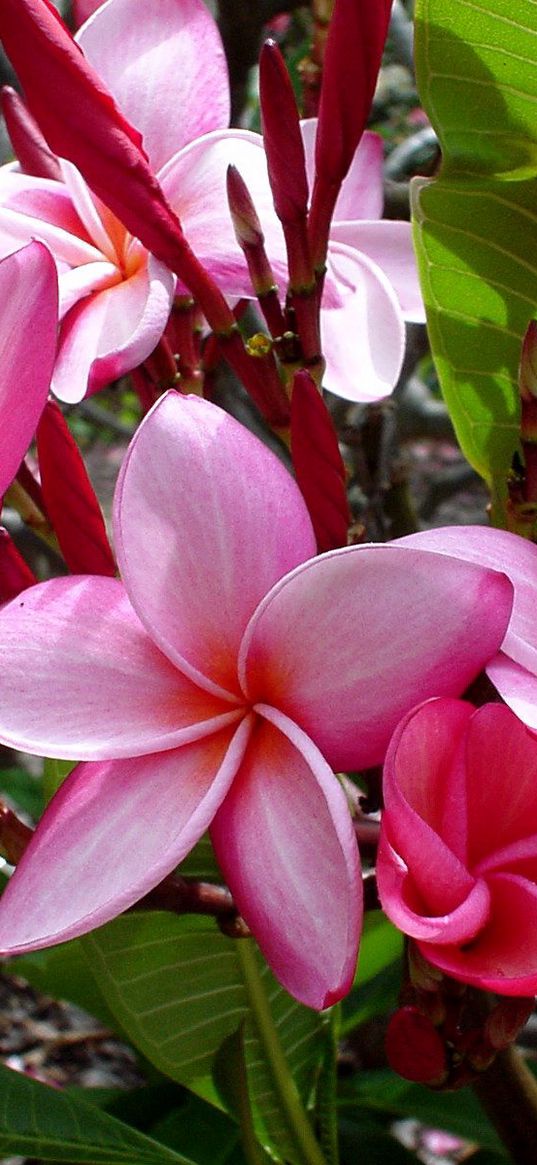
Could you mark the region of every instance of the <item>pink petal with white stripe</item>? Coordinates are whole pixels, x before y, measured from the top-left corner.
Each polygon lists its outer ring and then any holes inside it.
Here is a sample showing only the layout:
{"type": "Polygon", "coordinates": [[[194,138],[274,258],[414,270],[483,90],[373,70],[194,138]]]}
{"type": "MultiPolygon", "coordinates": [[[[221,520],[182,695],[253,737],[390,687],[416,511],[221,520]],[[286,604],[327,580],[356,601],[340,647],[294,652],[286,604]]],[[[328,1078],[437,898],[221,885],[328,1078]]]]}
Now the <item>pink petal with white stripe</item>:
{"type": "Polygon", "coordinates": [[[425,323],[425,310],[418,275],[412,237],[412,229],[410,223],[399,221],[374,221],[368,222],[342,221],[332,224],[329,240],[341,242],[355,249],[368,258],[382,270],[396,292],[404,318],[409,322],[425,323]]]}
{"type": "Polygon", "coordinates": [[[144,148],[155,171],[161,168],[169,158],[190,141],[210,131],[227,126],[229,119],[229,87],[226,61],[218,29],[203,0],[161,0],[148,6],[147,0],[108,0],[80,30],[76,38],[86,57],[95,68],[114,96],[124,115],[142,132],[144,148]]]}
{"type": "Polygon", "coordinates": [[[256,605],[275,581],[302,561],[315,554],[315,541],[308,513],[295,482],[277,457],[233,418],[215,406],[197,397],[184,398],[171,391],[159,401],[137,432],[129,448],[119,480],[115,502],[115,544],[122,575],[134,607],[155,641],[175,664],[212,691],[222,694],[222,689],[239,694],[236,671],[237,656],[242,633],[256,605]]]}
{"type": "Polygon", "coordinates": [[[328,273],[340,296],[339,306],[329,308],[324,296],[321,314],[321,338],[326,367],[323,383],[325,388],[344,399],[362,402],[376,401],[390,394],[399,377],[404,353],[405,339],[404,321],[396,294],[382,270],[368,258],[342,243],[330,243],[328,258],[328,273]]]}
{"type": "Polygon", "coordinates": [[[252,618],[241,649],[240,672],[242,684],[250,699],[272,703],[307,731],[335,771],[366,767],[381,762],[394,727],[411,706],[433,695],[456,695],[463,691],[495,652],[504,636],[512,604],[512,587],[503,575],[451,559],[392,546],[372,545],[334,551],[301,566],[273,588],[252,618]]]}
{"type": "Polygon", "coordinates": [[[58,309],[58,295],[55,265],[49,251],[40,243],[34,242],[0,261],[0,301],[2,305],[0,322],[0,498],[14,477],[28,449],[48,395],[56,349],[58,309]]]}
{"type": "Polygon", "coordinates": [[[63,184],[55,181],[21,174],[9,167],[1,167],[0,172],[0,252],[5,254],[35,238],[46,243],[57,262],[63,262],[73,266],[102,260],[102,254],[94,245],[75,211],[71,200],[63,184]]]}
{"type": "Polygon", "coordinates": [[[344,792],[319,752],[303,732],[273,708],[259,706],[256,710],[263,720],[257,725],[235,781],[213,822],[211,834],[216,854],[240,911],[256,936],[265,958],[287,990],[306,1005],[320,1010],[338,1001],[352,986],[362,915],[361,878],[356,841],[344,792]]]}
{"type": "Polygon", "coordinates": [[[30,843],[0,901],[0,948],[5,955],[46,947],[88,932],[129,907],[171,872],[203,834],[226,793],[242,760],[250,725],[245,720],[235,732],[228,729],[177,750],[130,759],[79,765],[67,778],[45,812],[30,843]]]}
{"type": "Polygon", "coordinates": [[[4,659],[0,679],[0,741],[10,746],[52,757],[87,760],[126,757],[175,748],[180,744],[203,737],[237,720],[242,713],[198,688],[174,668],[148,636],[130,604],[120,581],[103,577],[85,576],[55,579],[25,591],[0,611],[0,633],[4,659]]]}
{"type": "Polygon", "coordinates": [[[63,321],[53,382],[53,391],[60,400],[75,403],[133,369],[151,354],[163,334],[173,300],[175,278],[167,268],[152,256],[148,256],[131,276],[121,280],[118,271],[115,284],[83,299],[70,311],[63,321]]]}

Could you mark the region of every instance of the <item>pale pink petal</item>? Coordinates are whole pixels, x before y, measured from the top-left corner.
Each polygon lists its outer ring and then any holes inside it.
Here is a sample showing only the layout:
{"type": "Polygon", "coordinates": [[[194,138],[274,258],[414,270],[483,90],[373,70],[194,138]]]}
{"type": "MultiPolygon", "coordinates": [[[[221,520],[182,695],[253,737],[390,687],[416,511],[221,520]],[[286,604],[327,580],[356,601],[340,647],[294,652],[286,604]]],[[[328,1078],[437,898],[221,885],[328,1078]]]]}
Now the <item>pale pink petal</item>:
{"type": "Polygon", "coordinates": [[[52,388],[58,399],[71,403],[77,402],[89,393],[96,391],[133,369],[151,354],[162,335],[169,317],[175,286],[175,278],[167,268],[152,256],[147,256],[147,260],[129,277],[82,300],[65,317],[62,326],[52,388]]]}
{"type": "Polygon", "coordinates": [[[367,257],[381,269],[390,282],[397,295],[403,315],[407,322],[425,323],[425,310],[418,276],[416,260],[413,246],[411,224],[403,221],[342,221],[333,224],[330,233],[330,240],[340,242],[354,248],[367,257]]]}
{"type": "Polygon", "coordinates": [[[537,731],[537,675],[514,661],[501,650],[488,664],[486,670],[489,678],[505,702],[520,719],[533,731],[537,731]]]}
{"type": "Polygon", "coordinates": [[[227,126],[229,119],[229,88],[226,62],[218,29],[203,0],[159,0],[148,5],[147,0],[110,0],[88,20],[76,37],[86,56],[111,91],[125,116],[142,133],[144,146],[154,170],[160,169],[170,157],[190,141],[210,131],[227,126]]]}
{"type": "Polygon", "coordinates": [[[49,252],[42,244],[35,242],[0,261],[0,301],[2,305],[0,322],[0,498],[14,477],[29,446],[48,395],[56,349],[58,301],[57,279],[54,262],[49,252]]]}
{"type": "Polygon", "coordinates": [[[237,296],[252,296],[253,292],[244,257],[236,241],[227,199],[226,176],[229,165],[236,166],[247,186],[256,208],[265,235],[267,252],[280,287],[285,287],[287,282],[286,253],[282,229],[274,211],[262,137],[249,131],[230,130],[212,133],[181,150],[158,175],[166,197],[180,218],[187,239],[198,258],[215,278],[225,293],[237,296]]]}
{"type": "MultiPolygon", "coordinates": [[[[71,198],[74,207],[90,238],[102,253],[103,257],[116,264],[121,258],[121,251],[116,248],[114,239],[108,232],[103,218],[99,212],[99,200],[93,195],[84,179],[76,167],[67,161],[61,160],[61,166],[63,182],[71,198]]],[[[127,234],[125,228],[121,226],[120,230],[122,242],[127,234]]],[[[112,217],[109,211],[107,217],[112,217]]]]}
{"type": "Polygon", "coordinates": [[[336,286],[341,298],[340,306],[328,308],[324,297],[321,313],[321,336],[326,369],[323,379],[324,387],[336,395],[348,400],[364,402],[375,401],[390,394],[398,379],[405,349],[405,332],[403,318],[397,297],[389,281],[378,266],[355,250],[341,243],[335,242],[329,246],[328,269],[329,277],[336,286]]]}
{"type": "Polygon", "coordinates": [[[232,788],[214,819],[211,832],[216,854],[239,909],[257,939],[265,958],[284,987],[304,1004],[322,1010],[346,994],[352,984],[362,917],[361,879],[356,842],[347,803],[341,787],[314,745],[297,727],[272,708],[262,706],[255,709],[265,719],[258,724],[232,788]]]}
{"type": "Polygon", "coordinates": [[[75,211],[70,198],[63,184],[55,181],[21,174],[7,167],[1,167],[0,172],[0,252],[4,254],[34,239],[45,242],[57,261],[75,265],[102,261],[103,256],[87,234],[75,211]]]}
{"type": "MultiPolygon", "coordinates": [[[[409,873],[407,866],[390,842],[389,829],[383,828],[377,855],[376,873],[379,896],[386,915],[404,933],[412,937],[436,945],[430,949],[438,950],[436,944],[453,943],[466,943],[472,940],[485,925],[490,913],[490,896],[486,882],[482,879],[469,881],[467,896],[449,912],[432,914],[426,912],[427,908],[415,885],[413,874],[409,873]]],[[[430,878],[435,876],[432,848],[427,870],[430,878]]]]}
{"type": "Polygon", "coordinates": [[[470,869],[486,860],[488,869],[495,852],[537,833],[537,740],[507,707],[496,704],[488,704],[475,712],[470,723],[466,748],[467,780],[466,799],[468,807],[469,849],[470,869]]]}
{"type": "Polygon", "coordinates": [[[184,398],[173,391],[161,399],[138,430],[125,459],[115,498],[115,544],[122,575],[134,606],[155,641],[177,665],[212,690],[237,691],[236,662],[241,637],[249,617],[264,594],[285,573],[316,552],[310,519],[298,488],[285,467],[261,442],[221,409],[197,397],[184,398]]]}
{"type": "Polygon", "coordinates": [[[197,688],[171,665],[149,638],[130,605],[122,584],[118,580],[102,577],[57,578],[25,591],[0,611],[1,660],[0,673],[0,741],[18,749],[54,757],[89,760],[143,755],[206,736],[240,717],[241,713],[197,688]]]}
{"type": "Polygon", "coordinates": [[[366,767],[381,762],[391,733],[402,716],[415,704],[434,695],[459,695],[495,652],[504,635],[512,604],[512,589],[505,576],[469,564],[393,546],[372,545],[338,550],[301,566],[272,590],[253,616],[241,650],[240,672],[244,689],[252,700],[264,700],[283,710],[310,735],[335,770],[366,767]]]}
{"type": "Polygon", "coordinates": [[[532,995],[537,993],[537,887],[524,879],[511,874],[495,874],[487,879],[491,897],[490,922],[467,948],[448,945],[440,946],[419,942],[420,950],[430,962],[454,978],[503,995],[532,995]]]}
{"type": "Polygon", "coordinates": [[[90,931],[126,909],[169,874],[203,834],[227,791],[242,758],[250,728],[247,720],[234,732],[225,729],[210,738],[155,755],[76,766],[50,804],[0,901],[0,950],[10,954],[51,945],[90,931]]]}
{"type": "MultiPolygon", "coordinates": [[[[510,578],[514,586],[514,599],[512,615],[502,650],[522,666],[537,674],[537,622],[535,615],[537,600],[537,546],[528,540],[503,530],[478,526],[455,526],[424,531],[398,540],[396,544],[405,545],[438,552],[500,570],[510,578]]],[[[537,726],[537,706],[533,714],[537,726]]]]}
{"type": "MultiPolygon", "coordinates": [[[[378,134],[366,131],[362,137],[347,175],[343,182],[336,204],[333,220],[333,224],[341,220],[354,219],[380,219],[383,211],[383,142],[378,134]]],[[[315,140],[317,125],[317,118],[301,120],[301,127],[305,150],[310,195],[312,190],[315,170],[315,140]]]]}
{"type": "Polygon", "coordinates": [[[117,283],[121,277],[116,265],[106,261],[88,263],[62,272],[59,277],[59,289],[60,297],[59,316],[60,320],[82,299],[117,283]]]}

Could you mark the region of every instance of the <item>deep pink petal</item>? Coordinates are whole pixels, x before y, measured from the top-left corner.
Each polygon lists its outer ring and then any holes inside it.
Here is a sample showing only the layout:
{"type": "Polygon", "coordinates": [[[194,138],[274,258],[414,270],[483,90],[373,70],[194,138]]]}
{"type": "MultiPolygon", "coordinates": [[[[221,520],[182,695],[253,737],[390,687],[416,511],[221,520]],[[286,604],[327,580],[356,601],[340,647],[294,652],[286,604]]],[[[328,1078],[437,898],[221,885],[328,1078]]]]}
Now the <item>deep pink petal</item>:
{"type": "Polygon", "coordinates": [[[0,611],[0,740],[13,747],[48,756],[77,759],[109,759],[150,753],[202,737],[237,719],[241,713],[199,689],[173,667],[148,636],[131,607],[120,581],[103,577],[83,576],[51,580],[27,591],[0,611]]]}
{"type": "Polygon", "coordinates": [[[265,718],[258,724],[234,784],[214,820],[211,833],[217,856],[236,902],[278,979],[291,994],[307,1005],[322,1010],[348,992],[354,973],[361,922],[361,878],[356,841],[344,792],[314,745],[297,727],[272,708],[261,707],[256,710],[265,718]]]}
{"type": "Polygon", "coordinates": [[[487,704],[476,711],[470,723],[466,748],[468,819],[471,869],[484,860],[493,858],[495,852],[537,833],[537,740],[509,709],[501,705],[487,704]]]}
{"type": "Polygon", "coordinates": [[[175,280],[167,268],[149,255],[132,276],[81,300],[63,320],[52,388],[59,400],[75,403],[130,371],[148,357],[155,348],[165,329],[173,299],[175,280]]]}
{"type": "Polygon", "coordinates": [[[425,323],[425,310],[418,277],[417,268],[412,239],[412,229],[410,223],[399,221],[358,222],[354,221],[342,221],[333,224],[330,233],[330,241],[338,241],[354,248],[367,257],[381,269],[395,290],[405,319],[410,322],[425,323]]]}
{"type": "Polygon", "coordinates": [[[513,875],[497,874],[487,878],[491,897],[490,922],[468,947],[440,946],[419,942],[420,950],[430,962],[454,978],[503,995],[532,995],[537,993],[537,886],[513,875]]]}
{"type": "Polygon", "coordinates": [[[328,390],[344,399],[365,402],[378,400],[388,395],[396,384],[401,369],[405,345],[404,321],[396,294],[388,280],[379,267],[357,251],[341,243],[335,242],[329,246],[328,272],[341,297],[339,306],[327,308],[325,296],[321,313],[321,338],[326,367],[323,383],[328,390]]]}
{"type": "Polygon", "coordinates": [[[281,462],[244,427],[219,408],[197,397],[184,398],[172,391],[160,400],[137,432],[125,460],[115,496],[115,543],[121,571],[133,605],[154,639],[170,658],[201,682],[237,691],[236,661],[240,642],[246,623],[259,601],[278,578],[315,552],[315,541],[307,510],[295,483],[281,462]]]}
{"type": "Polygon", "coordinates": [[[468,860],[468,830],[466,806],[466,732],[475,710],[472,705],[461,700],[436,699],[428,701],[412,711],[400,722],[390,742],[385,760],[383,782],[385,812],[382,823],[387,825],[391,843],[409,867],[431,910],[446,912],[453,909],[453,902],[467,891],[471,866],[468,860]],[[435,865],[435,853],[438,857],[439,868],[434,879],[430,877],[435,865]],[[460,868],[457,872],[454,862],[455,857],[460,868]]]}
{"type": "MultiPolygon", "coordinates": [[[[383,142],[378,134],[366,131],[363,135],[354,156],[349,172],[343,182],[337,201],[332,223],[349,219],[381,219],[383,208],[383,142]]],[[[300,121],[305,150],[310,193],[312,189],[315,169],[315,140],[317,124],[317,118],[311,118],[300,121]]]]}
{"type": "Polygon", "coordinates": [[[249,727],[246,720],[234,734],[231,728],[205,739],[165,753],[109,762],[79,765],[65,781],[47,809],[0,902],[0,950],[10,954],[51,945],[90,931],[125,910],[170,873],[203,834],[227,791],[244,753],[249,727]]]}
{"type": "Polygon", "coordinates": [[[254,294],[243,254],[236,241],[227,199],[226,176],[229,165],[235,165],[246,184],[252,198],[265,235],[267,252],[278,281],[283,288],[287,280],[286,252],[282,229],[274,211],[262,139],[258,134],[237,130],[226,130],[212,133],[188,146],[175,156],[158,175],[167,199],[180,218],[187,239],[197,256],[227,294],[238,296],[254,294]]]}
{"type": "Polygon", "coordinates": [[[110,0],[85,24],[76,37],[86,56],[110,90],[127,117],[142,133],[144,146],[154,170],[160,169],[175,153],[190,141],[212,130],[226,127],[229,120],[229,88],[226,62],[218,29],[203,0],[159,0],[148,5],[146,0],[110,0]]]}
{"type": "MultiPolygon", "coordinates": [[[[431,914],[427,913],[426,906],[405,863],[390,842],[388,828],[383,828],[377,855],[376,872],[378,890],[383,909],[392,922],[407,935],[435,945],[430,949],[437,950],[436,944],[470,942],[486,923],[490,913],[490,896],[486,882],[482,879],[469,881],[467,894],[450,912],[431,914]]],[[[430,878],[435,876],[432,849],[427,867],[430,878]]]]}
{"type": "Polygon", "coordinates": [[[31,441],[48,395],[56,349],[58,309],[58,294],[55,264],[49,252],[41,243],[33,242],[0,262],[0,301],[2,305],[0,322],[0,498],[14,477],[31,441]]]}
{"type": "Polygon", "coordinates": [[[393,546],[372,545],[338,550],[301,566],[272,590],[253,616],[241,650],[241,679],[250,697],[279,707],[310,735],[335,770],[366,767],[381,762],[391,733],[402,716],[415,704],[434,695],[456,695],[463,691],[494,653],[505,632],[512,603],[512,588],[504,576],[452,559],[393,546]]]}

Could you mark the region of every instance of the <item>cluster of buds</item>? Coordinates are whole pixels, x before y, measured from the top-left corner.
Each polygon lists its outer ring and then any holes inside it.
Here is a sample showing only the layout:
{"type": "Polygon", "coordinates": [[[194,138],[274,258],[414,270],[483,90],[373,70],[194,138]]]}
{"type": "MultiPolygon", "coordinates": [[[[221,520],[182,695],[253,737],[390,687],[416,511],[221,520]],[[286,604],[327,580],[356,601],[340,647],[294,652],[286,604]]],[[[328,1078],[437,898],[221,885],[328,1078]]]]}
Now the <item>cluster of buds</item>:
{"type": "Polygon", "coordinates": [[[401,996],[401,1005],[390,1020],[386,1041],[387,1056],[391,1067],[404,1078],[439,1090],[455,1090],[471,1084],[492,1065],[498,1053],[513,1042],[533,1011],[534,997],[511,997],[492,995],[453,979],[428,963],[411,940],[407,949],[407,976],[401,996]]]}

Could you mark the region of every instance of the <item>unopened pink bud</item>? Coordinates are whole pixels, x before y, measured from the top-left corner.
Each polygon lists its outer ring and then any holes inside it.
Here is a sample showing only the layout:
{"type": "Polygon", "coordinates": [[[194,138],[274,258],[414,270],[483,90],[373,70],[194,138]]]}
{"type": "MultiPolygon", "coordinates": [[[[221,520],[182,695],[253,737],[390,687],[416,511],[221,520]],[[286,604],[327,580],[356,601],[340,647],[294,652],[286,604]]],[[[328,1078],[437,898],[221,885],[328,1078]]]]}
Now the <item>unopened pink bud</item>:
{"type": "Polygon", "coordinates": [[[245,247],[253,247],[262,245],[264,241],[264,235],[251,197],[247,187],[239,171],[234,165],[229,165],[227,172],[227,196],[235,233],[240,246],[245,247]]]}
{"type": "Polygon", "coordinates": [[[53,179],[59,179],[61,175],[60,166],[57,158],[50,149],[35,120],[21,96],[11,86],[4,86],[1,93],[2,110],[13,150],[23,171],[31,176],[53,179]]]}
{"type": "Polygon", "coordinates": [[[36,583],[36,577],[22,557],[5,527],[0,527],[0,604],[9,601],[26,589],[36,583]]]}
{"type": "Polygon", "coordinates": [[[442,1039],[430,1019],[415,1006],[409,1005],[399,1009],[391,1018],[386,1035],[386,1052],[389,1063],[393,1070],[405,1079],[418,1083],[438,1086],[447,1078],[447,1061],[446,1052],[442,1039]]]}
{"type": "Polygon", "coordinates": [[[528,402],[537,399],[537,322],[534,318],[528,325],[523,342],[519,367],[519,376],[518,380],[521,399],[528,402]]]}
{"type": "Polygon", "coordinates": [[[310,374],[305,369],[295,373],[291,402],[291,451],[297,482],[307,504],[317,540],[319,552],[323,552],[346,545],[350,516],[346,491],[345,468],[340,452],[333,424],[325,403],[310,374]]]}
{"type": "Polygon", "coordinates": [[[270,40],[263,46],[260,57],[260,74],[259,79],[262,126],[270,181],[276,212],[282,223],[289,223],[306,216],[308,201],[308,188],[303,140],[300,130],[298,110],[289,74],[280,50],[274,41],[270,40]]]}

